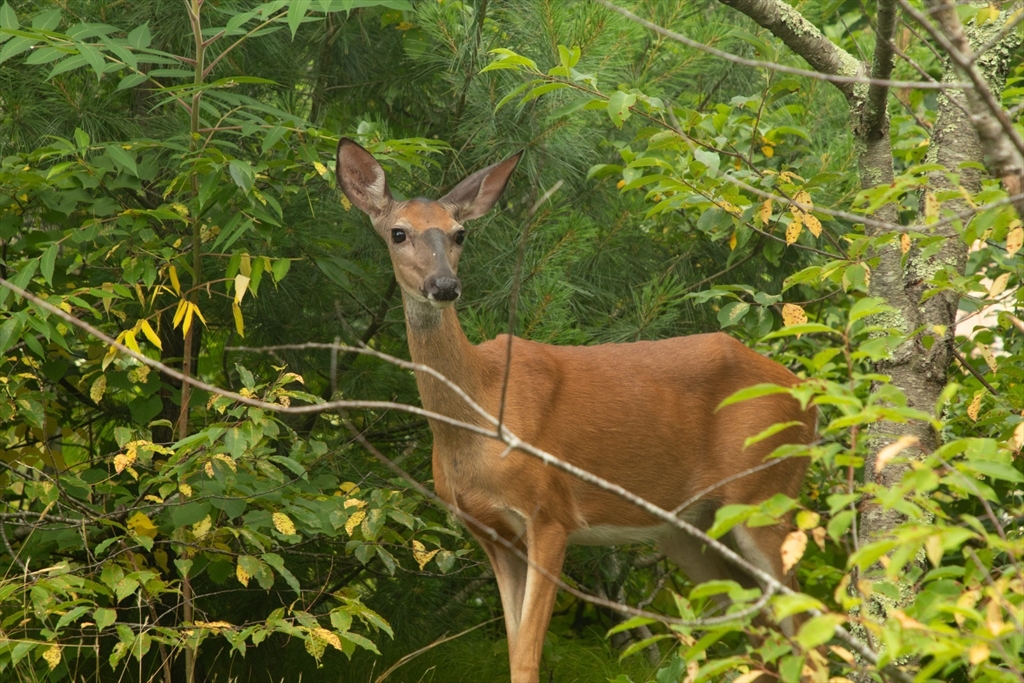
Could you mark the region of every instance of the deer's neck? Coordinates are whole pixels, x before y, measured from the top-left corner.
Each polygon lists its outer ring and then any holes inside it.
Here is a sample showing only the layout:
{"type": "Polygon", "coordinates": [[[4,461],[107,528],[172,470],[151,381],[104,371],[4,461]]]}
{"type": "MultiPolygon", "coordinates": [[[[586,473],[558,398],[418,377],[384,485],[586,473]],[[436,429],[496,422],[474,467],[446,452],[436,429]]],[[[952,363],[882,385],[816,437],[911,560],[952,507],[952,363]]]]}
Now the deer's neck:
{"type": "MultiPolygon", "coordinates": [[[[426,303],[403,297],[411,359],[415,363],[430,367],[444,376],[475,398],[479,398],[479,389],[483,378],[476,347],[469,342],[461,327],[454,307],[438,309],[426,303]]],[[[429,410],[467,421],[478,422],[477,414],[459,397],[441,382],[429,374],[417,371],[416,376],[423,407],[429,410]]]]}

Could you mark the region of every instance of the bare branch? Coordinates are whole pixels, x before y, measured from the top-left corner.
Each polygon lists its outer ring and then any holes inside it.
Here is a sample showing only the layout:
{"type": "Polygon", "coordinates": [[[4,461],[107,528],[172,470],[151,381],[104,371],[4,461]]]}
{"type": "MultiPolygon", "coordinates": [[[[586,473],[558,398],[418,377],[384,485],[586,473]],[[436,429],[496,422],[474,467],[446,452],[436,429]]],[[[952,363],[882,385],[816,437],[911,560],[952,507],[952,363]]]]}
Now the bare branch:
{"type": "Polygon", "coordinates": [[[646,20],[606,0],[593,1],[659,34],[706,53],[736,64],[807,77],[832,83],[849,98],[853,97],[854,85],[872,83],[899,88],[943,89],[972,87],[970,83],[937,83],[931,82],[874,80],[864,76],[862,64],[851,55],[834,44],[793,8],[780,0],[720,0],[724,3],[744,13],[772,32],[819,71],[813,71],[745,58],[703,44],[646,20]]]}

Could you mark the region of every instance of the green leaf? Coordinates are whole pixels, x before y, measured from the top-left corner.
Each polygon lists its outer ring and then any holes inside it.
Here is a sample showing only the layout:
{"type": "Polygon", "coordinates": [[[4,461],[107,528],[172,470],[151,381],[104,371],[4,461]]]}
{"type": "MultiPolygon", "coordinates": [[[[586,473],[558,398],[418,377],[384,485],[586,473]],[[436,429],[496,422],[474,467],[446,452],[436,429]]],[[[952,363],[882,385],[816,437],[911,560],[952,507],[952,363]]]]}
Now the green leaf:
{"type": "Polygon", "coordinates": [[[718,314],[718,319],[720,324],[723,329],[733,325],[739,323],[750,309],[750,304],[742,301],[735,301],[727,304],[721,308],[718,314]]]}
{"type": "Polygon", "coordinates": [[[127,36],[128,43],[133,47],[137,49],[142,49],[147,47],[151,44],[152,39],[147,22],[132,30],[127,36]]]}
{"type": "Polygon", "coordinates": [[[629,118],[630,114],[629,109],[636,101],[636,95],[619,90],[613,93],[609,98],[607,104],[607,112],[611,120],[616,127],[621,128],[625,120],[629,118]]]}
{"type": "Polygon", "coordinates": [[[255,171],[249,163],[240,159],[232,159],[229,164],[230,174],[235,183],[244,193],[248,193],[251,189],[255,181],[255,171]]]}
{"type": "Polygon", "coordinates": [[[96,625],[97,630],[101,631],[108,626],[114,623],[116,620],[117,613],[114,609],[104,608],[96,608],[93,613],[93,619],[96,625]]]}
{"type": "Polygon", "coordinates": [[[797,336],[805,334],[820,333],[831,333],[841,335],[840,332],[828,326],[818,323],[807,323],[803,324],[788,326],[775,331],[765,336],[763,340],[792,336],[797,336]]]}
{"type": "Polygon", "coordinates": [[[634,628],[655,623],[655,620],[650,618],[637,616],[623,621],[609,629],[606,634],[607,638],[617,633],[633,629],[634,628]]]}
{"type": "Polygon", "coordinates": [[[958,464],[959,467],[965,469],[978,473],[991,478],[1020,483],[1024,481],[1024,475],[1008,464],[994,461],[982,460],[968,460],[958,464]]]}
{"type": "Polygon", "coordinates": [[[716,411],[729,405],[765,396],[783,393],[789,393],[789,389],[776,384],[766,383],[762,383],[742,389],[734,393],[725,399],[717,406],[716,411]]]}
{"type": "Polygon", "coordinates": [[[834,614],[826,614],[809,619],[801,628],[796,639],[804,649],[809,650],[827,643],[834,635],[836,626],[841,625],[845,619],[842,615],[834,614]]]}
{"type": "Polygon", "coordinates": [[[301,597],[301,587],[295,576],[287,569],[281,556],[275,553],[267,553],[261,556],[263,560],[277,571],[291,588],[301,597]]]}
{"type": "Polygon", "coordinates": [[[118,91],[132,88],[146,82],[149,78],[147,74],[141,73],[132,73],[121,79],[116,89],[118,91]]]}
{"type": "Polygon", "coordinates": [[[134,176],[138,177],[138,172],[134,156],[117,144],[109,144],[104,147],[107,153],[117,166],[126,170],[134,176]]]}
{"type": "Polygon", "coordinates": [[[287,15],[287,20],[291,33],[292,40],[294,40],[297,30],[308,10],[311,4],[311,0],[291,0],[287,15]]]}
{"type": "Polygon", "coordinates": [[[0,28],[6,29],[17,30],[20,25],[16,13],[10,6],[8,2],[4,2],[2,6],[0,6],[0,28]]]}
{"type": "Polygon", "coordinates": [[[271,270],[274,281],[277,283],[284,279],[290,268],[291,263],[290,259],[284,258],[273,260],[271,270]]]}
{"type": "Polygon", "coordinates": [[[75,621],[90,609],[89,607],[80,605],[70,610],[61,616],[56,625],[55,630],[59,630],[65,626],[75,621]]]}
{"type": "Polygon", "coordinates": [[[754,436],[746,438],[743,447],[746,448],[789,428],[795,426],[803,426],[805,423],[798,421],[787,421],[789,422],[775,423],[754,436]]]}
{"type": "MultiPolygon", "coordinates": [[[[12,316],[5,321],[0,327],[0,354],[6,352],[21,333],[23,322],[21,317],[12,316]]],[[[9,292],[5,288],[3,292],[9,292]]]]}

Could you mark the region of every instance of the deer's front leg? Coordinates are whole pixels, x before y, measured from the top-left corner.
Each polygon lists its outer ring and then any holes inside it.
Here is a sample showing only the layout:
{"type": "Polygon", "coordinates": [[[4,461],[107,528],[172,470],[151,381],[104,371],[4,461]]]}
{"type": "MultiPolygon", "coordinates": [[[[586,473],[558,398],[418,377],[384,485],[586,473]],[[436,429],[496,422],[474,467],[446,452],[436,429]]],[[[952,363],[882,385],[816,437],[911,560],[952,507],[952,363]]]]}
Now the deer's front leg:
{"type": "Polygon", "coordinates": [[[556,522],[540,519],[530,520],[527,535],[529,563],[519,632],[510,655],[512,683],[539,683],[539,668],[545,636],[548,628],[557,591],[554,581],[559,578],[563,567],[567,538],[566,530],[556,522]]]}

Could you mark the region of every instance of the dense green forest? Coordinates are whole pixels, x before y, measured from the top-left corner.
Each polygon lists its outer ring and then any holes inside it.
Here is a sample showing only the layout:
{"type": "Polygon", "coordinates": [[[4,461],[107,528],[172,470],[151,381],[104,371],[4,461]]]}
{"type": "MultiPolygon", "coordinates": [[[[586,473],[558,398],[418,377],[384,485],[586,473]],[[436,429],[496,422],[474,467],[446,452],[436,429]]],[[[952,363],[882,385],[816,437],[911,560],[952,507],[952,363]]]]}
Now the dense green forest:
{"type": "MultiPolygon", "coordinates": [[[[1024,681],[1024,226],[1024,7],[1021,2],[944,5],[942,0],[695,0],[506,0],[12,0],[0,11],[0,681],[501,681],[510,675],[501,605],[487,558],[453,513],[431,497],[431,435],[410,367],[401,297],[384,244],[335,182],[335,149],[348,136],[376,155],[396,198],[440,197],[471,172],[525,151],[497,208],[467,225],[458,318],[473,343],[506,333],[561,346],[636,341],[722,330],[796,372],[803,381],[786,392],[819,410],[819,439],[802,451],[776,454],[812,458],[801,496],[719,509],[710,536],[792,520],[783,560],[795,566],[803,594],[745,589],[730,581],[694,585],[652,546],[571,547],[544,650],[542,681],[1024,681]],[[809,611],[810,618],[790,637],[765,623],[809,611]]],[[[779,390],[757,386],[736,401],[779,390]]]]}

